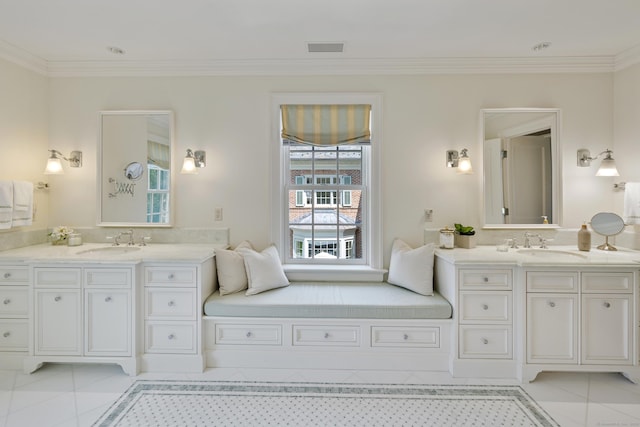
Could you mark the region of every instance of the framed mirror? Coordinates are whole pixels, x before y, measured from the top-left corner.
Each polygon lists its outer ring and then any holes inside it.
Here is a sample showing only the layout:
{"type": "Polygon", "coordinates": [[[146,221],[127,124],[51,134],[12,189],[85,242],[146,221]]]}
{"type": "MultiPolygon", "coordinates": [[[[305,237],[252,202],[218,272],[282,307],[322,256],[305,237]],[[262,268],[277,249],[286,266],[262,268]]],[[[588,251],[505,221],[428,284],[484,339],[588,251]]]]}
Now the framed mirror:
{"type": "Polygon", "coordinates": [[[509,108],[505,109],[485,109],[481,111],[481,137],[483,149],[483,202],[484,228],[537,228],[558,227],[561,223],[561,196],[560,121],[560,110],[541,108],[509,108]]]}
{"type": "Polygon", "coordinates": [[[173,199],[172,195],[173,183],[173,113],[169,111],[101,111],[99,115],[99,135],[97,171],[98,192],[97,225],[101,226],[171,227],[173,219],[173,199]]]}

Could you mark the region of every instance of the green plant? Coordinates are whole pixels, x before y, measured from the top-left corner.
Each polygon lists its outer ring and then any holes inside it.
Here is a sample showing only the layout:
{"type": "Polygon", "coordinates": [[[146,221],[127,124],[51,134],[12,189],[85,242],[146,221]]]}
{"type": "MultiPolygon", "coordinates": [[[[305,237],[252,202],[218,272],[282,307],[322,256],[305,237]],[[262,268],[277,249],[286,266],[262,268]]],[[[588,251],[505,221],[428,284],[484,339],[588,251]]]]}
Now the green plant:
{"type": "Polygon", "coordinates": [[[454,224],[456,232],[461,235],[475,235],[475,232],[472,226],[464,226],[461,224],[455,223],[457,224],[454,224]]]}

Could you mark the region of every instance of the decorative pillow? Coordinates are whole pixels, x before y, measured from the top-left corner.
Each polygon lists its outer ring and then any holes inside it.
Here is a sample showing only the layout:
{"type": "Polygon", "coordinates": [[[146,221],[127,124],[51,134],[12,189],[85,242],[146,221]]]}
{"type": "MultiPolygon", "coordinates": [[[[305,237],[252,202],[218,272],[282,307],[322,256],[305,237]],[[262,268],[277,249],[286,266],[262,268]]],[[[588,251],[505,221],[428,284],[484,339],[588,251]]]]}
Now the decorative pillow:
{"type": "Polygon", "coordinates": [[[396,239],[393,244],[390,262],[389,272],[387,281],[392,284],[403,287],[419,294],[428,296],[433,295],[433,269],[435,245],[432,243],[413,249],[400,239],[396,239]]]}
{"type": "Polygon", "coordinates": [[[272,289],[288,286],[289,282],[283,270],[277,250],[275,246],[271,246],[259,253],[249,248],[242,248],[238,250],[244,256],[244,263],[248,280],[248,289],[245,295],[254,295],[272,289]]]}
{"type": "Polygon", "coordinates": [[[248,281],[245,268],[243,256],[238,250],[244,248],[253,249],[251,243],[247,241],[243,241],[233,250],[223,250],[217,249],[215,252],[217,273],[219,286],[220,295],[225,295],[242,291],[248,288],[248,281]]]}

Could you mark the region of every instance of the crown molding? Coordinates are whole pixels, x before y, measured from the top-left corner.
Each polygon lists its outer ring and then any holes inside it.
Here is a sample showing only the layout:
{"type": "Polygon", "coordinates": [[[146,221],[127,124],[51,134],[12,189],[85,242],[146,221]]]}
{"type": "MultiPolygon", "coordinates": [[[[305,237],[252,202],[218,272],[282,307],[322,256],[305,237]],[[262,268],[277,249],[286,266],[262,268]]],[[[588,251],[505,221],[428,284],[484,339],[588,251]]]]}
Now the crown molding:
{"type": "Polygon", "coordinates": [[[409,75],[432,74],[489,74],[512,73],[602,73],[618,71],[629,66],[640,62],[640,45],[615,56],[549,57],[519,58],[409,58],[385,59],[340,59],[336,58],[308,59],[205,60],[141,61],[47,61],[0,40],[0,57],[43,75],[51,77],[116,77],[187,76],[267,76],[290,75],[409,75]]]}

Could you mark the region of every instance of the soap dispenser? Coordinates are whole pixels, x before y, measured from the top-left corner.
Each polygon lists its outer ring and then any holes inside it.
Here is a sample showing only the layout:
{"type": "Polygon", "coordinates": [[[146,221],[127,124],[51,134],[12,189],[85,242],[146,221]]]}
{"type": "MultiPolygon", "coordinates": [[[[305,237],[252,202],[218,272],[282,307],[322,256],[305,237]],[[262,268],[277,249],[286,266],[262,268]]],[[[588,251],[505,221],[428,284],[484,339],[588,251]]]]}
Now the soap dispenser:
{"type": "Polygon", "coordinates": [[[586,223],[583,223],[578,233],[578,249],[581,251],[590,251],[591,243],[591,234],[587,227],[586,223]]]}

